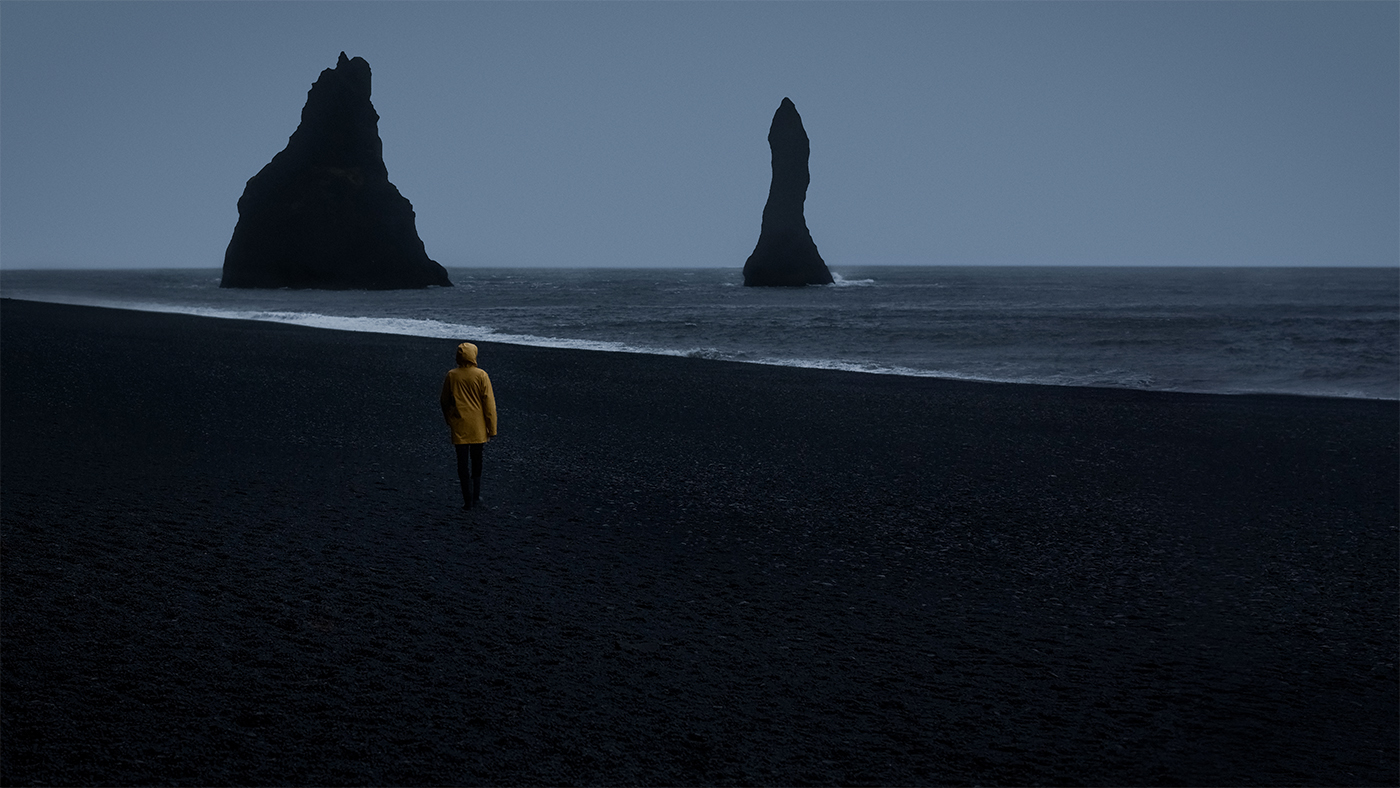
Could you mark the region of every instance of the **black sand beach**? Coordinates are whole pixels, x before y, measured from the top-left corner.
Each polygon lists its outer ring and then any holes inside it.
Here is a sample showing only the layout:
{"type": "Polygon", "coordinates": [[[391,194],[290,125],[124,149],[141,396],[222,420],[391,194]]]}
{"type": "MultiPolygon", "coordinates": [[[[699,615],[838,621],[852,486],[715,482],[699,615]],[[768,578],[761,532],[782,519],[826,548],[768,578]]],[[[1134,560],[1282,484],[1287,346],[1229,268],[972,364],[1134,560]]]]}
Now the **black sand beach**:
{"type": "Polygon", "coordinates": [[[1200,395],[966,383],[482,343],[481,359],[499,397],[501,436],[486,448],[485,511],[463,512],[436,394],[456,341],[336,332],[270,324],[5,301],[0,308],[0,537],[3,541],[3,784],[787,784],[1396,785],[1400,711],[1397,674],[1399,408],[1395,402],[1200,395]]]}

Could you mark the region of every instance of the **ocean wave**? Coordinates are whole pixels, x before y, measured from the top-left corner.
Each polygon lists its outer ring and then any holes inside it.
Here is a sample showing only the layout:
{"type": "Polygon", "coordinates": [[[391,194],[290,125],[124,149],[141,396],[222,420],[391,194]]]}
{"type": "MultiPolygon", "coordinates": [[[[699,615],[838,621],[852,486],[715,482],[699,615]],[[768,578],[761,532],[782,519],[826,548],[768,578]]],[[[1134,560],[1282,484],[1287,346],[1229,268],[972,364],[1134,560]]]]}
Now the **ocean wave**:
{"type": "Polygon", "coordinates": [[[24,299],[75,305],[178,314],[212,318],[271,322],[331,330],[413,336],[426,338],[455,339],[560,349],[628,353],[708,359],[767,365],[864,373],[977,381],[1038,383],[1043,381],[976,376],[947,370],[928,370],[896,365],[826,359],[771,357],[753,357],[743,352],[729,352],[710,347],[682,349],[643,346],[614,341],[554,337],[498,331],[490,327],[426,319],[327,315],[311,312],[267,310],[242,310],[91,298],[38,296],[24,299]]]}
{"type": "Polygon", "coordinates": [[[728,354],[716,348],[707,347],[705,348],[696,348],[682,352],[681,355],[688,358],[699,358],[717,360],[740,360],[733,357],[733,354],[728,354]]]}
{"type": "Polygon", "coordinates": [[[966,366],[960,369],[909,366],[892,363],[764,354],[760,351],[689,345],[680,347],[611,340],[560,337],[500,330],[493,326],[427,318],[348,316],[296,310],[231,308],[200,305],[187,305],[73,294],[26,293],[18,297],[24,300],[217,318],[262,321],[334,330],[496,343],[559,349],[643,354],[858,373],[982,382],[1226,394],[1273,394],[1393,400],[1394,396],[1384,396],[1382,384],[1368,387],[1354,376],[1346,380],[1261,379],[1259,371],[1242,377],[1198,378],[1190,382],[1166,380],[1125,366],[1067,372],[1062,368],[1049,375],[1015,363],[993,373],[966,366]]]}
{"type": "Polygon", "coordinates": [[[865,279],[849,280],[845,279],[842,275],[836,272],[832,272],[834,282],[828,286],[839,287],[859,287],[872,286],[876,284],[876,280],[869,278],[865,279]]]}

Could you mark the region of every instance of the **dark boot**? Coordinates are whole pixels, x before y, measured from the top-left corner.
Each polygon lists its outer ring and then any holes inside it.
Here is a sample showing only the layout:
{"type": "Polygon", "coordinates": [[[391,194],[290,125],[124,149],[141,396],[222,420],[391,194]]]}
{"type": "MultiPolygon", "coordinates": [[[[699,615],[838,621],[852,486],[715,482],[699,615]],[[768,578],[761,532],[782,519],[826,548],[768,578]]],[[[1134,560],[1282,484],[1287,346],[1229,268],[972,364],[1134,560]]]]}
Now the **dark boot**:
{"type": "Polygon", "coordinates": [[[471,480],[472,491],[471,492],[471,505],[474,505],[478,503],[480,498],[481,482],[480,476],[471,480]]]}
{"type": "Polygon", "coordinates": [[[474,496],[472,491],[470,481],[463,479],[460,483],[461,491],[464,503],[463,509],[471,509],[474,501],[474,496]]]}

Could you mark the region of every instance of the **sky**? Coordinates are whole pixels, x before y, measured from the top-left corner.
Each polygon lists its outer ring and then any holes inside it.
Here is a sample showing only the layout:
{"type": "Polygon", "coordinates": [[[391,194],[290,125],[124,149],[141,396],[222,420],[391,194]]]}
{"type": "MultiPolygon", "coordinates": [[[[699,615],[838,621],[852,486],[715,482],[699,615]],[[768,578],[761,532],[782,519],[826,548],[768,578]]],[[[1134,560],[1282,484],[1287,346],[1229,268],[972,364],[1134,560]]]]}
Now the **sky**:
{"type": "Polygon", "coordinates": [[[0,268],[220,267],[245,183],[287,144],[312,82],[344,52],[368,60],[389,178],[412,203],[429,256],[447,266],[739,267],[755,247],[770,177],[767,129],[782,97],[794,100],[811,141],[807,223],[828,265],[1400,265],[1400,4],[1392,2],[62,2],[0,2],[0,268]]]}

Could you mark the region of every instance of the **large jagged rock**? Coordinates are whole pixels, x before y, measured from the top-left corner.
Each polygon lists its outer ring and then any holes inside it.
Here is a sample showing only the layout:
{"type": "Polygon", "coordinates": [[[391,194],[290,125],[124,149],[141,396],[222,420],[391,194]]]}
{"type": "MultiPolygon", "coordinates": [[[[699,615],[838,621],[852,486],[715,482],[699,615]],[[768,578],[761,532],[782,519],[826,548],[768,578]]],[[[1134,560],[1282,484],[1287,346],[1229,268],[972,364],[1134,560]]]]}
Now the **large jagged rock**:
{"type": "Polygon", "coordinates": [[[348,59],[343,51],[334,69],[325,69],[311,88],[299,124],[284,150],[248,181],[238,204],[239,219],[225,255],[221,287],[243,288],[398,289],[451,285],[445,269],[429,258],[417,233],[412,205],[388,179],[376,123],[379,118],[371,102],[371,68],[363,58],[348,59]]]}
{"type": "Polygon", "coordinates": [[[809,141],[794,103],[785,97],[774,115],[768,136],[772,158],[772,179],[768,199],[763,211],[760,237],[755,249],[746,262],[743,270],[745,286],[796,286],[833,283],[833,278],[820,255],[807,227],[804,215],[805,198],[810,179],[808,161],[810,152],[809,141]]]}

